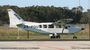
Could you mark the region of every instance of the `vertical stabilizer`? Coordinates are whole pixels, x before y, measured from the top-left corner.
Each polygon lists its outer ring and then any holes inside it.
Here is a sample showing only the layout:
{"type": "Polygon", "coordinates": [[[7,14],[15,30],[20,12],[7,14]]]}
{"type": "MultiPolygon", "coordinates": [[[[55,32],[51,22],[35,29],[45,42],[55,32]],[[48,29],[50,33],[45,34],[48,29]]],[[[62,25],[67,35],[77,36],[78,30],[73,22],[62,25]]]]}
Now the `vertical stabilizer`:
{"type": "Polygon", "coordinates": [[[15,27],[13,28],[17,27],[16,28],[18,27],[15,25],[22,23],[23,21],[23,19],[11,9],[7,9],[9,17],[10,27],[15,27]]]}

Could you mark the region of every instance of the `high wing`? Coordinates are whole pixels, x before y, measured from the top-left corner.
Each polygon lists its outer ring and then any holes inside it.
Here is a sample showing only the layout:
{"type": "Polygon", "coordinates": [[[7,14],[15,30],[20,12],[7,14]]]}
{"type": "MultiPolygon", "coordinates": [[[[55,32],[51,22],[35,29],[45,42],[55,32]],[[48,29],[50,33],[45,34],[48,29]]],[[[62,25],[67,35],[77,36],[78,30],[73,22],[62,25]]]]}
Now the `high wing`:
{"type": "Polygon", "coordinates": [[[52,24],[56,25],[64,25],[69,23],[73,21],[74,20],[70,18],[68,19],[62,19],[57,21],[52,24]]]}

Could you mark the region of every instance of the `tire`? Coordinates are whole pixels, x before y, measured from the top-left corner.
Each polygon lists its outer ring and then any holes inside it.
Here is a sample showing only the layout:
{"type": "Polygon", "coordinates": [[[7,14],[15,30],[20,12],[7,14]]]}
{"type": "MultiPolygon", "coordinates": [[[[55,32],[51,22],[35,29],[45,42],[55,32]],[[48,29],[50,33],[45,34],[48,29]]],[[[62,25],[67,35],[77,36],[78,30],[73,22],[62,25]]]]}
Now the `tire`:
{"type": "Polygon", "coordinates": [[[75,37],[74,35],[73,39],[77,39],[76,35],[75,37]]]}

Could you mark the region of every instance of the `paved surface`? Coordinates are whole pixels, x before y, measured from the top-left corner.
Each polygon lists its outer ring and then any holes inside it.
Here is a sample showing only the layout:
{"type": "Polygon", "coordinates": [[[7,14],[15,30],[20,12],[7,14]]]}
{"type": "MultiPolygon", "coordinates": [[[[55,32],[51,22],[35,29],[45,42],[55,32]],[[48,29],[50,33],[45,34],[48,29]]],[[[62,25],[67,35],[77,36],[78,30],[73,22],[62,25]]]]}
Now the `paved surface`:
{"type": "Polygon", "coordinates": [[[90,41],[1,41],[0,44],[0,50],[90,50],[90,41]]]}

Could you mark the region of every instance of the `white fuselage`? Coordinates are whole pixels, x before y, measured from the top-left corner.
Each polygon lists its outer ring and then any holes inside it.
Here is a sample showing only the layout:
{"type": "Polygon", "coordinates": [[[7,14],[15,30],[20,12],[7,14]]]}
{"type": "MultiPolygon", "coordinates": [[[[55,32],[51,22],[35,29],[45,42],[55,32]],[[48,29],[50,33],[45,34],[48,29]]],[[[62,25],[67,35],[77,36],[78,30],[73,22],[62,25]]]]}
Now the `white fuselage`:
{"type": "Polygon", "coordinates": [[[17,27],[24,29],[25,30],[26,30],[34,32],[45,33],[62,33],[62,29],[63,30],[63,33],[73,33],[81,31],[81,28],[75,25],[71,24],[67,24],[67,25],[64,29],[64,31],[63,28],[63,27],[59,25],[60,26],[53,25],[53,23],[40,23],[28,22],[24,21],[26,22],[22,22],[24,23],[20,26],[17,27]]]}

